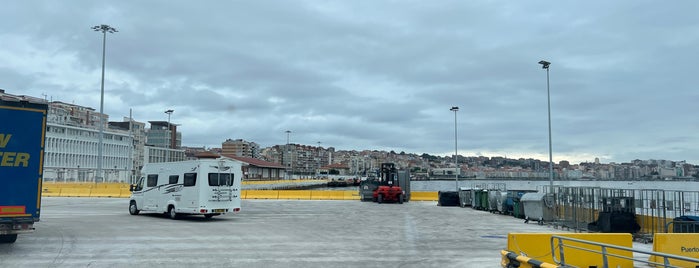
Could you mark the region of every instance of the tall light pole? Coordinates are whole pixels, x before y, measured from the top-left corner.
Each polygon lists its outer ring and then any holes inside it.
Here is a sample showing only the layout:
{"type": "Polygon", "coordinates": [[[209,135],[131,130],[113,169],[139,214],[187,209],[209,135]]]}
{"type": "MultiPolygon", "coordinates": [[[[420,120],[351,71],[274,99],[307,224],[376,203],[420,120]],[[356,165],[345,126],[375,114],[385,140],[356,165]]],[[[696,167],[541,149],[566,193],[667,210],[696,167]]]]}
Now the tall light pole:
{"type": "Polygon", "coordinates": [[[322,151],[321,142],[322,141],[317,141],[318,147],[317,153],[318,152],[317,156],[318,158],[317,157],[316,171],[314,172],[317,180],[318,177],[320,177],[319,171],[321,166],[322,160],[322,154],[321,149],[322,151]]]}
{"type": "Polygon", "coordinates": [[[455,173],[456,191],[458,192],[459,190],[458,173],[459,175],[458,156],[457,135],[457,112],[460,108],[456,106],[454,106],[449,110],[454,112],[454,134],[455,152],[454,157],[455,169],[455,173]]]}
{"type": "Polygon", "coordinates": [[[291,131],[290,130],[286,130],[285,132],[287,135],[287,141],[286,145],[287,157],[289,157],[289,162],[288,164],[291,168],[291,174],[289,178],[290,179],[294,178],[293,177],[293,162],[291,152],[289,148],[289,139],[291,131]]]}
{"type": "Polygon", "coordinates": [[[546,69],[547,85],[547,90],[548,112],[548,123],[549,157],[549,173],[550,187],[550,191],[553,191],[553,172],[552,149],[551,126],[550,92],[549,75],[549,68],[550,62],[542,60],[537,63],[541,64],[543,69],[546,69]]]}
{"type": "Polygon", "coordinates": [[[102,63],[101,84],[100,107],[100,117],[99,134],[98,157],[97,166],[98,164],[97,178],[102,178],[103,144],[104,120],[104,113],[103,109],[104,103],[104,86],[105,66],[106,44],[106,32],[113,33],[118,32],[116,29],[108,25],[103,24],[101,25],[91,27],[95,31],[101,31],[103,34],[103,48],[102,63]]]}
{"type": "Polygon", "coordinates": [[[168,136],[167,143],[166,157],[165,162],[170,162],[170,150],[172,142],[172,133],[170,124],[170,120],[171,114],[175,111],[171,109],[168,110],[165,111],[165,112],[168,116],[167,127],[168,131],[167,132],[168,136]]]}

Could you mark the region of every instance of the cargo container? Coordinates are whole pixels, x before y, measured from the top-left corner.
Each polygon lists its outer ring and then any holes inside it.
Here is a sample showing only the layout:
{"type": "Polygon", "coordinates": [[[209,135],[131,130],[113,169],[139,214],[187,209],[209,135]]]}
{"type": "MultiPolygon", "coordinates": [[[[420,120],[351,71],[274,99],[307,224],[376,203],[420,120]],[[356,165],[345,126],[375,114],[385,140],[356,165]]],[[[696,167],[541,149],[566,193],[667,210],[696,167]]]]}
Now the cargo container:
{"type": "Polygon", "coordinates": [[[48,105],[43,99],[5,94],[3,90],[0,90],[0,207],[0,243],[14,243],[17,239],[18,234],[34,232],[34,223],[40,219],[42,175],[46,126],[48,105]]]}

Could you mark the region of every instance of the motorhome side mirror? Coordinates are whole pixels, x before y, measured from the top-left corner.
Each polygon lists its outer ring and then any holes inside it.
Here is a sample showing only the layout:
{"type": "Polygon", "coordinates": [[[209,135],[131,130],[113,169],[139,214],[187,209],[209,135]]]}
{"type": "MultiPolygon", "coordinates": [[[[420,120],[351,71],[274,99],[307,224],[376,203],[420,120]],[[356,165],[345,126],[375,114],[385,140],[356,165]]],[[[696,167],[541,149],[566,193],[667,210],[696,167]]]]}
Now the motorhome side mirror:
{"type": "Polygon", "coordinates": [[[135,187],[135,185],[131,184],[129,190],[131,192],[133,192],[135,187]]]}

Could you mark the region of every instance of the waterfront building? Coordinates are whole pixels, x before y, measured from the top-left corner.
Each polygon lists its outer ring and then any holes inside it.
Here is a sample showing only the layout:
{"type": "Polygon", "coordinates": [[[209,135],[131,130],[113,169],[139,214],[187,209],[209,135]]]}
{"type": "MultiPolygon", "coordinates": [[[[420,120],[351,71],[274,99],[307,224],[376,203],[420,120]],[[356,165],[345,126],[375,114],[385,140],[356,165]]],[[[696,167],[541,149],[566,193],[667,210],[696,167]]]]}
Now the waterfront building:
{"type": "Polygon", "coordinates": [[[181,149],[172,149],[154,146],[146,145],[144,148],[144,157],[143,164],[153,163],[168,162],[185,161],[187,158],[185,154],[185,150],[181,149]]]}
{"type": "Polygon", "coordinates": [[[183,161],[186,159],[184,151],[181,149],[181,133],[177,131],[177,125],[166,121],[148,121],[151,125],[149,129],[146,132],[146,145],[144,149],[144,163],[170,162],[177,161],[183,161]]]}
{"type": "Polygon", "coordinates": [[[123,131],[127,131],[132,138],[132,157],[131,159],[133,168],[130,170],[131,174],[130,173],[129,183],[135,183],[137,178],[140,176],[140,172],[144,164],[144,152],[146,141],[146,124],[143,122],[136,121],[128,117],[124,117],[122,122],[109,122],[108,125],[109,129],[118,129],[123,131]]]}
{"type": "Polygon", "coordinates": [[[108,119],[107,115],[98,113],[92,108],[71,104],[57,102],[49,102],[49,110],[47,116],[47,122],[44,164],[44,180],[51,181],[104,182],[129,182],[133,167],[132,156],[132,139],[128,132],[116,129],[105,128],[103,132],[103,152],[102,165],[103,179],[98,178],[98,169],[99,127],[100,117],[108,119]]]}
{"type": "Polygon", "coordinates": [[[230,154],[222,154],[223,158],[224,157],[230,158],[236,161],[241,162],[242,166],[242,170],[244,175],[243,180],[280,180],[284,178],[285,172],[285,167],[277,163],[274,163],[254,158],[248,157],[239,156],[230,154]]]}
{"type": "Polygon", "coordinates": [[[260,149],[258,144],[253,142],[249,142],[241,139],[231,140],[233,139],[228,139],[222,143],[222,154],[232,155],[251,158],[258,158],[260,154],[260,149]]]}
{"type": "MultiPolygon", "coordinates": [[[[458,170],[458,169],[454,167],[449,167],[451,168],[433,168],[430,173],[433,176],[441,177],[446,176],[451,176],[453,177],[458,170]]],[[[459,174],[460,175],[461,175],[460,171],[459,174]]]]}
{"type": "Polygon", "coordinates": [[[149,129],[146,131],[147,135],[147,144],[151,146],[167,148],[181,148],[181,133],[177,131],[177,125],[166,121],[148,121],[151,125],[149,129]]]}
{"type": "Polygon", "coordinates": [[[261,157],[271,162],[278,163],[285,167],[288,171],[288,174],[305,175],[315,175],[319,167],[329,164],[332,158],[333,158],[334,148],[330,147],[326,149],[319,146],[311,146],[295,144],[289,144],[287,145],[275,145],[262,150],[261,157]]]}
{"type": "Polygon", "coordinates": [[[329,163],[326,157],[332,153],[325,150],[320,146],[298,145],[294,144],[294,148],[292,150],[294,153],[292,158],[294,170],[294,174],[311,175],[315,175],[318,168],[329,163]]]}
{"type": "MultiPolygon", "coordinates": [[[[181,149],[183,149],[185,153],[186,160],[194,160],[199,159],[198,154],[207,152],[211,152],[215,149],[208,150],[204,147],[194,147],[182,146],[181,149]]],[[[213,152],[219,154],[220,154],[220,151],[216,151],[218,152],[213,152]]]]}
{"type": "Polygon", "coordinates": [[[338,175],[342,176],[353,175],[350,171],[350,167],[344,164],[340,163],[334,163],[336,164],[332,164],[318,168],[318,173],[322,175],[338,175]]]}

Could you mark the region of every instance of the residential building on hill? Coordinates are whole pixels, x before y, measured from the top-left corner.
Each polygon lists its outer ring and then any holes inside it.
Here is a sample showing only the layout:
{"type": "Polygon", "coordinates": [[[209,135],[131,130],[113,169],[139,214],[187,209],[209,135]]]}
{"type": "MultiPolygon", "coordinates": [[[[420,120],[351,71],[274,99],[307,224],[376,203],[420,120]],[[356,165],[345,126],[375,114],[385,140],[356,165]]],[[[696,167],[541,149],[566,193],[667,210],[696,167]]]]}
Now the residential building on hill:
{"type": "Polygon", "coordinates": [[[228,139],[222,143],[222,154],[233,155],[244,157],[253,158],[258,158],[260,154],[260,149],[257,143],[245,141],[241,139],[231,140],[233,139],[228,139]]]}

